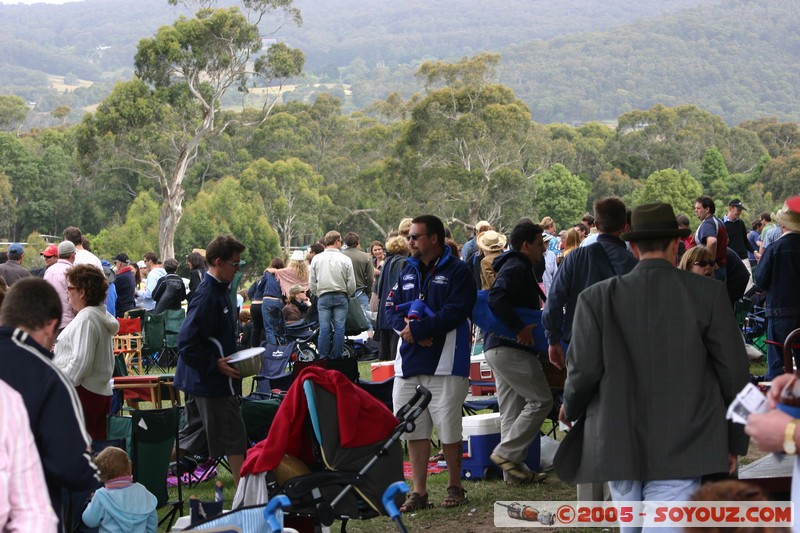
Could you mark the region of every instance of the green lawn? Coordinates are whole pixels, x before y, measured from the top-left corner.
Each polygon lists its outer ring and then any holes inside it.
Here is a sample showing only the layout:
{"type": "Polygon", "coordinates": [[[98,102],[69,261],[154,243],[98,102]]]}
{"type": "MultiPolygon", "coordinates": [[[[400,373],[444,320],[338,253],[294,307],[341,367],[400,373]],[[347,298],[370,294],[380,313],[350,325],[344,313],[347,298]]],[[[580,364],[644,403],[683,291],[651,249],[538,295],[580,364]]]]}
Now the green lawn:
{"type": "MultiPolygon", "coordinates": [[[[460,533],[480,532],[493,530],[494,501],[574,500],[576,496],[575,487],[560,482],[551,471],[551,477],[542,484],[529,486],[517,486],[507,485],[501,481],[464,481],[469,502],[466,506],[453,509],[441,509],[439,504],[446,494],[447,472],[429,476],[428,488],[432,502],[436,505],[434,509],[402,517],[404,523],[409,531],[425,531],[429,533],[456,531],[460,533]]],[[[398,531],[393,523],[385,516],[366,521],[349,521],[347,529],[353,532],[383,532],[398,531]]],[[[214,482],[208,482],[191,489],[184,489],[184,500],[188,502],[190,495],[204,500],[214,500],[214,482]]],[[[230,473],[222,468],[217,479],[223,482],[227,509],[234,496],[233,480],[230,473]]],[[[755,375],[763,375],[767,369],[764,361],[751,365],[750,372],[755,375]]],[[[362,379],[371,379],[370,362],[361,362],[359,368],[362,379]]],[[[741,461],[743,465],[763,455],[751,444],[751,453],[741,461]]],[[[245,378],[243,385],[244,394],[249,393],[251,378],[245,378]]],[[[170,495],[173,499],[177,497],[177,489],[171,489],[170,495]]],[[[340,530],[337,522],[334,526],[334,531],[340,530]]],[[[188,515],[188,503],[183,512],[188,515]]],[[[166,508],[159,514],[160,518],[166,512],[166,508]]]]}

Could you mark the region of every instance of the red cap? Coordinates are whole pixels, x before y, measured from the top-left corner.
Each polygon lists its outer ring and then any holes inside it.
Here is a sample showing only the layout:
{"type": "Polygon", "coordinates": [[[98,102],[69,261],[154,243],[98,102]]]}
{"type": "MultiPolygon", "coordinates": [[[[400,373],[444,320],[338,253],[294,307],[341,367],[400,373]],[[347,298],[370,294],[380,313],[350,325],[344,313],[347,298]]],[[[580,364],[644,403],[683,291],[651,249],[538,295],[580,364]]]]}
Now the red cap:
{"type": "Polygon", "coordinates": [[[47,246],[47,247],[44,251],[39,254],[46,257],[51,257],[58,256],[58,246],[55,244],[51,244],[47,246]]]}
{"type": "Polygon", "coordinates": [[[793,197],[786,200],[786,203],[790,210],[796,212],[796,213],[800,213],[800,195],[793,197]]]}

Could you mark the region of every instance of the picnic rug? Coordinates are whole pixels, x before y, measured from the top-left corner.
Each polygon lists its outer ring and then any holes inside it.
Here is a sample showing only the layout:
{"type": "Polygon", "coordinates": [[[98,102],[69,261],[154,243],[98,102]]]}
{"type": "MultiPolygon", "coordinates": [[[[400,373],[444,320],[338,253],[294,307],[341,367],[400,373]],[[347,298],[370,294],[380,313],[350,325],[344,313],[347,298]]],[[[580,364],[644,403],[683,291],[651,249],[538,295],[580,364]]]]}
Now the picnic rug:
{"type": "MultiPolygon", "coordinates": [[[[428,468],[428,475],[440,473],[447,470],[447,468],[442,460],[441,467],[439,462],[429,462],[427,466],[428,468]]],[[[407,461],[403,463],[403,467],[404,475],[405,479],[412,479],[412,474],[410,462],[407,461]]]]}

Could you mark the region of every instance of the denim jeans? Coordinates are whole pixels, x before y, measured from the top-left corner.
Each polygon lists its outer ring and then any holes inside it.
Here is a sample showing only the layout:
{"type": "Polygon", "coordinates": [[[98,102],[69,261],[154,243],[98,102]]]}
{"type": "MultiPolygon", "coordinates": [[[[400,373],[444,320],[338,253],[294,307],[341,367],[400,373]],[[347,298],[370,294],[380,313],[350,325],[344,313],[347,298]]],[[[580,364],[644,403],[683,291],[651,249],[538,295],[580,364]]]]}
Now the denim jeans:
{"type": "Polygon", "coordinates": [[[276,318],[273,314],[276,309],[280,312],[283,307],[282,301],[274,299],[268,299],[264,298],[262,305],[262,314],[263,320],[264,340],[269,344],[274,345],[278,345],[279,343],[276,336],[276,320],[280,320],[280,318],[276,318]]]}
{"type": "Polygon", "coordinates": [[[345,325],[348,312],[349,298],[345,293],[326,293],[319,296],[317,304],[319,324],[319,332],[318,347],[320,357],[341,358],[345,334],[345,325]],[[331,334],[333,338],[331,343],[331,334]]]}
{"type": "MultiPolygon", "coordinates": [[[[767,337],[770,341],[774,341],[783,344],[786,338],[792,331],[800,326],[800,316],[771,316],[767,318],[768,322],[767,327],[767,337]]],[[[767,353],[767,359],[768,365],[765,380],[770,381],[774,378],[784,373],[783,347],[770,344],[768,344],[767,353]]],[[[795,352],[795,361],[797,361],[797,355],[795,352]]]]}
{"type": "MultiPolygon", "coordinates": [[[[608,482],[613,502],[632,501],[688,501],[695,490],[700,487],[701,477],[691,478],[647,481],[623,480],[608,482]]],[[[683,528],[645,528],[621,527],[620,532],[627,533],[652,530],[659,533],[680,532],[683,528]]]]}

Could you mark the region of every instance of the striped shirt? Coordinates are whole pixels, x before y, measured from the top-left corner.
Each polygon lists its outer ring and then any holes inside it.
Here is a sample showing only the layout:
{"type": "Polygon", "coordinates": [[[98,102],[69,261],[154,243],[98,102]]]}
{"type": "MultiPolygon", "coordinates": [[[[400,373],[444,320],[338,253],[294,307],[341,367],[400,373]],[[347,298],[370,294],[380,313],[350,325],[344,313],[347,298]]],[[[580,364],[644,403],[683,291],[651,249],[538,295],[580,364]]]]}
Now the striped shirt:
{"type": "Polygon", "coordinates": [[[52,508],[39,456],[29,424],[28,415],[21,396],[4,382],[0,381],[0,529],[4,532],[56,532],[58,521],[52,508]]]}

